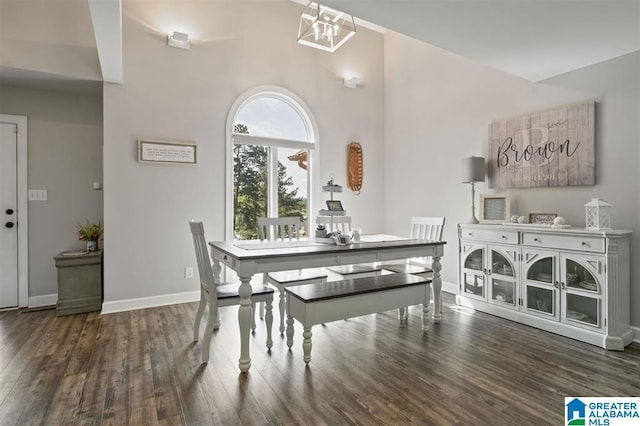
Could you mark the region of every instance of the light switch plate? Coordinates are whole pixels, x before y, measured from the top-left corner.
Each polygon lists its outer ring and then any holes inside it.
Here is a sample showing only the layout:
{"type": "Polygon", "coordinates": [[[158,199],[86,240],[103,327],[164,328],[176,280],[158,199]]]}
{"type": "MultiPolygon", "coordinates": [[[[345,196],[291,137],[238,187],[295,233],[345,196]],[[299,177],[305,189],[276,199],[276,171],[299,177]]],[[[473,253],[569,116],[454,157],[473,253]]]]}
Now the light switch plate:
{"type": "Polygon", "coordinates": [[[31,201],[46,201],[48,196],[47,191],[46,189],[29,189],[28,192],[28,200],[31,201]]]}

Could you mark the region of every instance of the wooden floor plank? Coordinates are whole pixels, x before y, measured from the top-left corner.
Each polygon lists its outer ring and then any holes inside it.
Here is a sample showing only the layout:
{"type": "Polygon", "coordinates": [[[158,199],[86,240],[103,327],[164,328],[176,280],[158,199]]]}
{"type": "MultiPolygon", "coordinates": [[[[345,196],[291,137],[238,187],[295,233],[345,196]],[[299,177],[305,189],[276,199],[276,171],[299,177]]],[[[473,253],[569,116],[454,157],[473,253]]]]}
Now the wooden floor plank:
{"type": "Polygon", "coordinates": [[[564,396],[640,396],[640,344],[634,343],[622,352],[614,352],[454,305],[452,295],[444,295],[443,323],[430,325],[427,334],[421,331],[419,307],[412,307],[408,324],[398,324],[396,312],[385,312],[313,327],[312,362],[307,366],[302,359],[301,326],[295,323],[294,347],[288,349],[285,337],[275,331],[272,350],[265,350],[266,331],[262,320],[251,338],[252,368],[248,374],[238,372],[239,348],[236,307],[221,308],[222,327],[213,333],[209,364],[201,364],[201,342],[192,342],[192,324],[198,304],[191,303],[106,315],[95,313],[56,317],[54,311],[29,312],[3,311],[0,315],[0,424],[173,425],[248,425],[261,424],[310,425],[431,424],[435,425],[560,424],[563,420],[564,396]]]}

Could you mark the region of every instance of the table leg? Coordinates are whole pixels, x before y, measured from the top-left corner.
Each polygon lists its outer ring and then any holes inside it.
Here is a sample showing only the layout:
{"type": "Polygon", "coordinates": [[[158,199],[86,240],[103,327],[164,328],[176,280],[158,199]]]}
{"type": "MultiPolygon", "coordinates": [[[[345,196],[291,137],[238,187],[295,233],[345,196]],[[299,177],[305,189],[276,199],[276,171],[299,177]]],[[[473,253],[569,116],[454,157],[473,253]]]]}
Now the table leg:
{"type": "MultiPolygon", "coordinates": [[[[267,340],[266,345],[268,349],[271,349],[273,345],[272,336],[272,325],[273,321],[272,306],[272,302],[265,302],[266,306],[266,311],[265,318],[267,333],[267,340]]],[[[261,305],[265,305],[262,302],[261,305]]]]}
{"type": "Polygon", "coordinates": [[[280,319],[279,326],[279,331],[282,335],[285,331],[285,313],[286,309],[285,296],[284,288],[279,288],[279,315],[280,319]]]}
{"type": "Polygon", "coordinates": [[[303,358],[305,363],[308,364],[311,358],[310,355],[312,347],[312,342],[311,340],[312,336],[311,327],[305,325],[303,329],[303,354],[304,354],[303,358]]]}
{"type": "Polygon", "coordinates": [[[433,269],[433,275],[432,280],[434,299],[434,311],[433,316],[434,322],[439,323],[442,318],[442,304],[441,293],[442,283],[440,273],[441,268],[440,257],[433,257],[431,268],[433,269]]]}
{"type": "Polygon", "coordinates": [[[429,309],[430,305],[431,291],[431,286],[428,284],[426,284],[426,293],[422,311],[422,330],[424,331],[428,331],[428,322],[430,314],[429,309]]]}
{"type": "Polygon", "coordinates": [[[251,298],[252,288],[250,284],[251,276],[247,277],[240,277],[241,284],[239,288],[240,304],[238,311],[238,318],[240,330],[241,349],[240,351],[239,368],[241,372],[247,372],[251,365],[251,361],[249,348],[250,336],[250,329],[252,317],[252,313],[251,298]]]}
{"type": "Polygon", "coordinates": [[[294,327],[294,320],[292,316],[288,314],[287,319],[287,326],[286,331],[287,341],[287,345],[290,350],[293,345],[294,327]]]}

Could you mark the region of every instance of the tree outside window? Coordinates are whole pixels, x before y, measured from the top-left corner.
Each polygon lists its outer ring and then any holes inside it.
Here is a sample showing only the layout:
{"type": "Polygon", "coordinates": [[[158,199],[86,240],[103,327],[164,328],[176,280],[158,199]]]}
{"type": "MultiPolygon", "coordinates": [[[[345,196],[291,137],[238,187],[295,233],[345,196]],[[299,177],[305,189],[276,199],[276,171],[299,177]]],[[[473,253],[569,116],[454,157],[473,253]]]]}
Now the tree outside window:
{"type": "MultiPolygon", "coordinates": [[[[274,146],[266,146],[242,144],[233,144],[233,202],[234,206],[233,223],[234,237],[241,239],[258,239],[257,217],[268,216],[268,209],[269,197],[268,184],[269,178],[268,174],[270,157],[274,156],[278,157],[277,166],[277,209],[279,217],[290,216],[299,216],[305,223],[307,219],[307,198],[299,195],[300,189],[287,167],[281,160],[282,156],[278,156],[278,151],[284,151],[288,149],[274,146]]],[[[234,133],[241,134],[250,134],[248,126],[238,122],[234,127],[234,133]]],[[[289,167],[300,167],[298,162],[292,160],[289,167]]]]}

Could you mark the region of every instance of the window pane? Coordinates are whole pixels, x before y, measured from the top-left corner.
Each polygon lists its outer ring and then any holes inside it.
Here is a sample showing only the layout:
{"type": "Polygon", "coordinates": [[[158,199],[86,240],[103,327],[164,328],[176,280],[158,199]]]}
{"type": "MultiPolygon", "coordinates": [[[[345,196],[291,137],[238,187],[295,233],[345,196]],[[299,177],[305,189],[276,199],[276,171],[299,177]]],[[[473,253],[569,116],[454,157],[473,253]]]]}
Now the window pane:
{"type": "Polygon", "coordinates": [[[234,165],[233,174],[233,211],[232,220],[234,238],[245,239],[259,238],[257,227],[257,218],[263,216],[296,216],[309,223],[309,193],[310,177],[307,170],[309,152],[306,146],[312,144],[314,132],[310,120],[305,111],[297,102],[286,95],[274,92],[262,92],[252,96],[235,112],[233,133],[268,138],[262,141],[251,138],[239,138],[235,135],[232,140],[234,165]],[[306,142],[303,144],[292,144],[290,140],[306,142]],[[254,145],[263,143],[267,145],[254,145]]]}
{"type": "Polygon", "coordinates": [[[282,148],[278,148],[278,217],[293,216],[301,217],[303,222],[307,222],[308,218],[307,216],[308,196],[307,192],[308,184],[308,172],[307,167],[308,161],[308,151],[282,148]]]}
{"type": "Polygon", "coordinates": [[[268,151],[266,147],[251,145],[234,145],[233,150],[234,172],[233,185],[234,221],[233,226],[235,238],[244,239],[258,239],[257,217],[267,216],[267,167],[268,151]]]}
{"type": "Polygon", "coordinates": [[[235,124],[241,123],[247,126],[251,135],[286,139],[303,140],[309,140],[306,127],[304,121],[297,111],[287,103],[279,99],[271,97],[262,97],[253,100],[244,105],[235,118],[235,124]]]}

